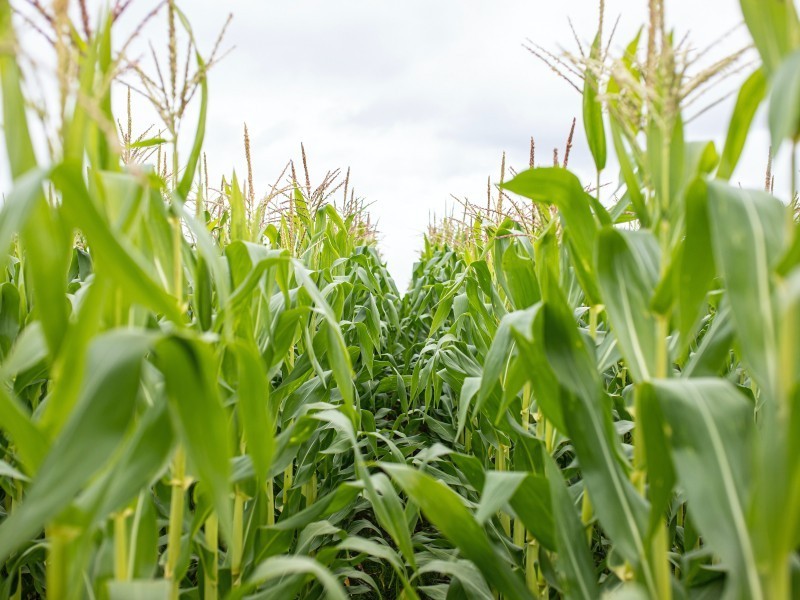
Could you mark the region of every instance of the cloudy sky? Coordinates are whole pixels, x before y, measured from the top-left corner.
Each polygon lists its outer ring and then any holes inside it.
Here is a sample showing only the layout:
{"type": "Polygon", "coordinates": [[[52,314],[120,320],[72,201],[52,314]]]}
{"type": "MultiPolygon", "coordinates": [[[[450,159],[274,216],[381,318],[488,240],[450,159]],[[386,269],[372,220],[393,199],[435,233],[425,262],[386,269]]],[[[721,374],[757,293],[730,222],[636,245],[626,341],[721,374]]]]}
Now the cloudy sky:
{"type": "MultiPolygon", "coordinates": [[[[246,121],[250,131],[257,192],[265,192],[289,158],[298,158],[301,141],[307,149],[312,178],[320,179],[328,169],[350,167],[357,194],[373,202],[372,212],[379,221],[381,251],[400,286],[406,285],[431,213],[441,214],[453,203],[449,195],[484,200],[487,176],[498,177],[501,153],[508,152],[508,163],[521,169],[527,165],[529,140],[534,135],[541,162],[547,162],[555,146],[562,148],[573,116],[580,118],[580,96],[521,46],[528,39],[557,53],[560,46],[571,51],[576,47],[567,21],[570,17],[582,42],[593,38],[597,22],[597,1],[483,0],[187,0],[181,3],[206,51],[210,50],[217,32],[230,11],[234,15],[224,44],[234,49],[211,74],[207,150],[211,176],[244,170],[242,127],[246,121]]],[[[680,34],[688,32],[695,48],[701,50],[742,21],[737,0],[669,0],[667,18],[680,34]]],[[[606,30],[621,14],[614,49],[626,44],[645,20],[646,0],[607,0],[606,30]]],[[[736,178],[744,184],[759,185],[763,178],[768,142],[763,130],[752,138],[736,178]]],[[[729,100],[691,124],[691,136],[720,140],[733,103],[729,100]]],[[[591,176],[590,158],[581,134],[576,141],[569,165],[588,180],[591,176]]],[[[711,51],[712,59],[748,41],[742,27],[711,51]]],[[[163,44],[163,23],[155,23],[146,35],[163,44]]],[[[138,103],[134,115],[136,122],[147,126],[148,111],[138,103]]],[[[142,15],[156,2],[137,0],[134,8],[142,15]]],[[[137,13],[132,11],[127,22],[135,24],[137,13]]],[[[736,86],[721,86],[720,93],[736,86]]]]}

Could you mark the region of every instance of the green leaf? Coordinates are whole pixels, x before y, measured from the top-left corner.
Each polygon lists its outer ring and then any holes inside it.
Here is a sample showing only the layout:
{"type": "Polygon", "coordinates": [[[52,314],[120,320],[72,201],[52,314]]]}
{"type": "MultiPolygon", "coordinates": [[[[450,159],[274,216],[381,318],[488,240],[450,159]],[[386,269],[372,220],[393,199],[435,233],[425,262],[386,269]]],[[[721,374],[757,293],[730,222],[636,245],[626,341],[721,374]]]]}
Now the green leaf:
{"type": "Polygon", "coordinates": [[[685,196],[686,224],[686,234],[680,255],[678,271],[675,283],[677,303],[676,320],[682,348],[690,342],[690,338],[707,308],[705,298],[716,274],[716,270],[714,265],[707,205],[707,185],[698,178],[689,187],[685,196]]]}
{"type": "Polygon", "coordinates": [[[800,46],[800,25],[794,3],[784,0],[739,0],[745,22],[763,61],[766,74],[769,78],[778,68],[785,56],[800,46]]]}
{"type": "Polygon", "coordinates": [[[437,573],[448,575],[459,582],[470,600],[493,600],[494,598],[484,579],[476,572],[474,567],[469,561],[463,560],[443,560],[435,559],[426,563],[418,569],[418,574],[437,573]]]}
{"type": "Polygon", "coordinates": [[[209,347],[201,342],[188,338],[171,336],[159,341],[155,348],[157,363],[164,376],[175,427],[186,449],[187,455],[199,478],[211,493],[222,530],[228,540],[230,540],[232,517],[230,502],[230,460],[232,455],[227,423],[228,418],[218,394],[216,378],[218,367],[209,347]]]}
{"type": "MultiPolygon", "coordinates": [[[[191,151],[182,176],[176,191],[183,200],[187,199],[195,174],[202,150],[205,134],[208,99],[208,89],[206,71],[206,65],[199,52],[195,52],[195,56],[198,68],[198,73],[200,73],[199,83],[201,94],[200,107],[198,117],[198,122],[191,151]]],[[[187,31],[191,34],[191,30],[187,27],[187,31]]]]}
{"type": "MultiPolygon", "coordinates": [[[[3,105],[3,133],[7,155],[10,165],[12,178],[16,180],[29,171],[37,166],[37,162],[28,126],[24,97],[21,88],[22,76],[14,51],[17,47],[12,24],[12,12],[8,0],[1,0],[0,5],[0,43],[5,49],[0,54],[0,86],[3,105]]],[[[6,243],[0,247],[5,248],[6,243]]]]}
{"type": "Polygon", "coordinates": [[[771,136],[771,146],[776,153],[783,141],[790,140],[796,143],[800,135],[800,48],[784,60],[773,77],[769,106],[768,120],[771,136]]]}
{"type": "Polygon", "coordinates": [[[22,228],[28,219],[35,206],[37,201],[41,199],[43,193],[42,186],[49,174],[49,170],[34,169],[21,176],[5,199],[0,215],[0,249],[3,265],[8,261],[6,253],[14,237],[22,228]]]}
{"type": "Polygon", "coordinates": [[[717,173],[717,177],[724,180],[730,179],[737,165],[744,147],[746,139],[757,111],[766,96],[767,90],[767,80],[763,69],[759,67],[745,82],[740,89],[728,129],[726,139],[717,173]]]}
{"type": "Polygon", "coordinates": [[[622,453],[611,419],[610,402],[601,385],[594,358],[562,302],[553,302],[545,305],[544,346],[550,365],[566,390],[563,396],[563,410],[567,431],[577,453],[585,483],[600,522],[622,556],[636,567],[643,582],[651,592],[657,588],[654,577],[647,559],[647,522],[649,507],[646,501],[637,493],[622,467],[621,459],[622,453]]]}
{"type": "Polygon", "coordinates": [[[16,398],[11,395],[4,385],[0,385],[0,426],[14,442],[20,459],[25,470],[29,475],[35,473],[45,458],[49,446],[47,438],[33,422],[27,408],[16,398]]]}
{"type": "MultiPolygon", "coordinates": [[[[584,73],[583,102],[583,122],[589,148],[598,172],[602,171],[606,166],[607,152],[605,130],[603,120],[603,106],[599,98],[601,92],[598,81],[591,68],[587,68],[584,73]]],[[[601,49],[601,34],[599,31],[591,47],[591,58],[599,61],[601,49]]]]}
{"type": "Polygon", "coordinates": [[[355,422],[356,417],[354,404],[353,373],[349,353],[340,329],[337,318],[305,268],[301,263],[294,262],[295,274],[298,280],[302,284],[326,319],[328,325],[327,332],[329,358],[335,379],[349,416],[355,422]]]}
{"type": "Polygon", "coordinates": [[[532,258],[533,250],[528,256],[520,255],[522,249],[521,244],[511,244],[502,255],[502,269],[504,273],[509,295],[516,309],[528,308],[540,300],[541,296],[532,258]]]}
{"type": "Polygon", "coordinates": [[[669,507],[676,478],[675,471],[670,454],[670,449],[665,428],[665,420],[657,399],[652,392],[653,388],[639,384],[634,391],[638,396],[636,405],[638,409],[636,426],[641,428],[642,434],[639,438],[644,446],[643,450],[644,462],[641,468],[646,469],[648,482],[648,495],[651,505],[649,528],[649,535],[653,535],[657,527],[661,526],[664,515],[669,507]]]}
{"type": "Polygon", "coordinates": [[[724,278],[735,329],[740,340],[743,359],[751,374],[768,398],[777,398],[779,371],[778,331],[779,325],[773,295],[772,271],[781,256],[784,243],[786,209],[777,199],[766,193],[735,188],[720,182],[709,182],[708,187],[709,218],[717,268],[724,278]]]}
{"type": "Polygon", "coordinates": [[[41,323],[52,357],[57,355],[67,328],[69,302],[66,297],[67,272],[71,257],[70,236],[61,220],[59,213],[49,205],[42,194],[34,202],[31,216],[21,229],[21,237],[26,255],[26,270],[33,288],[34,308],[41,323]]]}
{"type": "Polygon", "coordinates": [[[252,457],[258,478],[265,478],[270,468],[274,451],[274,428],[269,401],[270,384],[256,348],[251,344],[241,342],[236,347],[239,380],[238,395],[239,415],[244,431],[248,454],[252,457]]]}
{"type": "Polygon", "coordinates": [[[134,142],[129,145],[130,148],[146,148],[150,147],[157,146],[167,143],[166,139],[159,137],[154,137],[141,140],[134,142]]]}
{"type": "Polygon", "coordinates": [[[483,574],[495,587],[509,599],[532,598],[522,581],[496,553],[483,530],[458,495],[443,483],[426,474],[403,465],[383,464],[383,468],[403,489],[416,504],[420,506],[427,519],[458,547],[462,555],[473,562],[483,574]]]}
{"type": "Polygon", "coordinates": [[[610,123],[610,128],[612,140],[622,176],[625,184],[627,193],[639,219],[643,227],[650,227],[650,219],[645,200],[641,190],[641,184],[634,171],[633,163],[626,149],[619,129],[619,125],[612,119],[610,123]]]}
{"type": "Polygon", "coordinates": [[[571,256],[578,278],[591,304],[596,304],[600,296],[594,274],[592,260],[598,228],[591,211],[593,198],[585,192],[578,178],[566,169],[556,168],[538,168],[521,172],[502,187],[507,190],[541,203],[553,203],[558,207],[564,227],[571,256]]]}
{"type": "Polygon", "coordinates": [[[747,524],[749,497],[748,489],[750,445],[754,431],[752,405],[726,381],[713,379],[658,381],[642,387],[644,391],[657,397],[666,420],[667,433],[672,449],[672,454],[681,485],[687,496],[689,509],[705,540],[722,559],[728,573],[727,590],[730,598],[765,598],[758,572],[755,548],[747,524]]]}
{"type": "Polygon", "coordinates": [[[558,546],[557,539],[559,534],[556,522],[556,513],[558,509],[553,506],[549,480],[544,476],[528,473],[518,486],[509,502],[515,513],[522,521],[529,532],[547,549],[556,551],[558,546]]]}
{"type": "Polygon", "coordinates": [[[591,557],[586,541],[586,536],[583,525],[580,520],[574,503],[568,491],[561,472],[550,456],[545,458],[545,467],[551,493],[551,501],[555,523],[555,535],[558,552],[558,564],[564,575],[564,592],[567,598],[598,598],[599,593],[591,557]]]}
{"type": "Polygon", "coordinates": [[[78,500],[77,504],[89,514],[95,523],[105,519],[108,515],[121,509],[142,490],[150,486],[166,466],[174,443],[174,434],[165,403],[161,402],[160,406],[154,407],[146,412],[113,468],[94,481],[78,500]]]}
{"type": "MultiPolygon", "coordinates": [[[[310,574],[323,586],[327,598],[334,600],[347,600],[348,597],[340,583],[332,573],[320,563],[311,558],[302,556],[289,556],[285,557],[271,557],[256,567],[248,580],[248,587],[261,584],[274,579],[294,574],[310,574]]],[[[239,594],[233,594],[231,598],[238,598],[239,594]]]]}
{"type": "Polygon", "coordinates": [[[151,278],[139,257],[131,249],[124,246],[116,233],[111,230],[90,198],[89,192],[80,174],[80,165],[62,163],[53,171],[52,180],[61,193],[64,200],[62,207],[67,220],[74,226],[81,229],[85,234],[93,251],[98,271],[117,281],[130,297],[143,305],[163,314],[175,322],[182,322],[182,315],[178,309],[176,300],[151,278]]]}
{"type": "Polygon", "coordinates": [[[244,197],[238,181],[237,175],[234,170],[230,186],[229,201],[231,212],[231,218],[230,237],[231,241],[245,241],[249,240],[247,224],[247,209],[244,197]]]}
{"type": "Polygon", "coordinates": [[[87,375],[84,380],[80,398],[62,432],[55,441],[35,476],[24,502],[0,526],[0,562],[27,540],[36,535],[39,530],[68,505],[93,474],[106,464],[121,442],[130,424],[138,392],[142,360],[152,341],[151,336],[137,332],[115,331],[103,335],[94,340],[90,348],[87,375]]]}
{"type": "Polygon", "coordinates": [[[659,374],[659,346],[665,343],[661,338],[656,318],[649,309],[658,276],[659,252],[657,242],[649,232],[622,231],[607,227],[600,231],[597,250],[597,276],[608,316],[622,353],[635,380],[645,381],[659,374]]]}

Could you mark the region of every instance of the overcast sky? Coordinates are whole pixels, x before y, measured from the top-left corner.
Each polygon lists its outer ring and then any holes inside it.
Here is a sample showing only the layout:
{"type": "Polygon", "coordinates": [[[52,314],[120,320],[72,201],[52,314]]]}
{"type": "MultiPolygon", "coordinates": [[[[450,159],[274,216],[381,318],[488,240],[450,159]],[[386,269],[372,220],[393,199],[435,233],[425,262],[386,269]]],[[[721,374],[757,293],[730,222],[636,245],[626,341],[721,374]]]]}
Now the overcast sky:
{"type": "MultiPolygon", "coordinates": [[[[580,118],[580,96],[521,46],[527,38],[557,53],[559,47],[575,50],[567,18],[571,18],[582,41],[591,40],[597,27],[596,0],[563,1],[517,0],[188,0],[181,3],[207,53],[229,11],[234,15],[225,42],[234,49],[211,74],[206,148],[213,180],[235,169],[245,171],[241,129],[246,120],[250,130],[257,192],[265,192],[289,158],[298,158],[300,141],[305,144],[313,179],[320,179],[328,169],[350,167],[357,194],[373,202],[372,212],[379,221],[381,251],[399,285],[405,288],[431,212],[443,214],[451,194],[483,201],[488,174],[497,179],[502,151],[508,152],[508,164],[519,169],[527,167],[529,138],[535,136],[539,161],[549,162],[554,147],[562,148],[573,116],[580,118]]],[[[667,18],[680,34],[689,32],[696,48],[702,48],[742,21],[737,0],[668,0],[667,18]]],[[[646,18],[646,0],[607,0],[606,31],[620,13],[622,17],[613,48],[624,46],[646,18]]],[[[752,138],[736,178],[745,185],[759,185],[763,180],[768,142],[763,129],[752,138]]],[[[697,121],[690,128],[691,137],[721,140],[732,105],[732,99],[697,121]]],[[[582,133],[577,137],[569,165],[588,181],[592,175],[590,158],[582,133]]],[[[742,27],[712,52],[714,59],[748,40],[742,27]]],[[[128,22],[155,5],[155,1],[138,0],[128,22]]],[[[147,125],[148,112],[138,104],[134,114],[137,124],[147,125]]],[[[163,23],[156,23],[148,34],[152,39],[164,34],[163,23]]],[[[609,171],[605,179],[614,181],[616,174],[609,171]]]]}

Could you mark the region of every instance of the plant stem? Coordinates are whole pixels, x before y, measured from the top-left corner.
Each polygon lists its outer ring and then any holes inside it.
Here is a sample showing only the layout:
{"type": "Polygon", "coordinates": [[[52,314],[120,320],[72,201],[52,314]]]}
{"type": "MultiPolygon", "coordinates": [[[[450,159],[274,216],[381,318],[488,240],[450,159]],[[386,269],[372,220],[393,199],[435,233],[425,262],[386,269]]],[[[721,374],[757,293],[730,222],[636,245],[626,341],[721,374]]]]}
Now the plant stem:
{"type": "Polygon", "coordinates": [[[282,507],[282,511],[286,509],[288,504],[288,497],[289,491],[292,486],[293,478],[293,463],[291,462],[286,468],[284,472],[283,498],[282,507]]]}
{"type": "Polygon", "coordinates": [[[241,585],[241,571],[243,552],[244,516],[244,495],[237,487],[234,497],[233,524],[233,534],[231,542],[231,573],[232,585],[235,589],[241,585]]]}
{"type": "Polygon", "coordinates": [[[173,236],[173,293],[177,300],[182,304],[183,287],[182,266],[183,268],[182,257],[182,249],[183,235],[180,220],[177,216],[172,216],[170,220],[173,236]]]}
{"type": "Polygon", "coordinates": [[[274,487],[273,481],[270,477],[266,483],[267,514],[267,525],[271,526],[275,524],[275,510],[274,487]]]}
{"type": "Polygon", "coordinates": [[[135,577],[135,564],[136,550],[138,543],[138,534],[141,521],[142,512],[144,509],[145,491],[141,491],[137,499],[136,506],[133,515],[133,519],[131,527],[131,533],[129,543],[127,571],[129,575],[135,577]]]}
{"type": "Polygon", "coordinates": [[[795,201],[797,197],[797,153],[798,143],[793,141],[791,149],[790,160],[791,161],[790,168],[790,183],[791,187],[789,201],[789,205],[794,210],[796,210],[797,206],[795,201]]]}
{"type": "Polygon", "coordinates": [[[528,588],[535,597],[540,597],[539,592],[539,585],[536,566],[537,562],[538,547],[538,543],[534,538],[527,544],[525,558],[525,574],[526,584],[528,588]]]}
{"type": "Polygon", "coordinates": [[[127,532],[126,515],[124,509],[114,516],[114,576],[117,581],[127,581],[129,578],[128,565],[128,540],[127,532]]]}
{"type": "Polygon", "coordinates": [[[788,600],[792,597],[791,590],[791,574],[789,566],[789,562],[788,557],[783,560],[773,559],[767,578],[763,585],[765,592],[765,597],[777,600],[788,600]]]}
{"type": "MultiPolygon", "coordinates": [[[[507,447],[501,444],[500,444],[496,451],[496,470],[502,472],[507,470],[507,464],[506,457],[507,447]]],[[[500,521],[506,536],[511,535],[511,525],[510,516],[505,513],[500,513],[500,521]]]]}
{"type": "Polygon", "coordinates": [[[69,542],[61,528],[57,526],[52,526],[47,532],[47,536],[49,544],[48,556],[46,574],[46,584],[47,596],[51,598],[67,598],[67,592],[68,569],[67,550],[69,542]]]}
{"type": "Polygon", "coordinates": [[[597,335],[597,331],[598,315],[602,307],[597,305],[594,305],[589,308],[589,333],[592,340],[596,342],[597,335]]]}
{"type": "Polygon", "coordinates": [[[206,520],[205,525],[205,536],[206,542],[211,551],[211,560],[204,572],[204,600],[217,600],[218,596],[218,548],[219,544],[218,535],[218,517],[216,512],[212,512],[206,520]]]}
{"type": "Polygon", "coordinates": [[[651,544],[651,551],[653,567],[658,597],[668,600],[672,597],[670,563],[668,558],[669,540],[666,524],[662,521],[658,526],[653,536],[651,544]]]}
{"type": "Polygon", "coordinates": [[[584,479],[584,488],[581,507],[581,520],[586,530],[587,542],[591,545],[593,530],[592,519],[593,513],[593,509],[590,497],[584,479]]]}
{"type": "Polygon", "coordinates": [[[180,582],[174,577],[180,555],[183,524],[185,476],[185,453],[183,447],[179,445],[173,458],[172,489],[170,503],[170,511],[168,531],[167,560],[165,567],[165,579],[171,580],[171,600],[178,600],[180,582]]]}
{"type": "Polygon", "coordinates": [[[17,586],[16,590],[11,597],[11,600],[22,600],[22,583],[23,583],[21,570],[17,570],[17,586]]]}

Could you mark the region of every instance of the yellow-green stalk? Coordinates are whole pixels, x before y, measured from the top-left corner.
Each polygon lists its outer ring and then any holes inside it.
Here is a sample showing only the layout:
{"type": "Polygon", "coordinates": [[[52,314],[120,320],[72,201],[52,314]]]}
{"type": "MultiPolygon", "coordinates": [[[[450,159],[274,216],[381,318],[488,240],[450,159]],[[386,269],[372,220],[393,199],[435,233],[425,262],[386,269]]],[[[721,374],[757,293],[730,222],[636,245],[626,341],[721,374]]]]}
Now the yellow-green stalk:
{"type": "MultiPolygon", "coordinates": [[[[496,451],[496,470],[502,472],[507,470],[507,457],[506,455],[508,448],[507,446],[500,444],[496,451]]],[[[511,535],[511,525],[510,516],[502,511],[500,517],[501,524],[506,535],[507,536],[511,535]]]]}
{"type": "Polygon", "coordinates": [[[274,486],[273,480],[269,478],[266,483],[267,514],[267,525],[271,526],[275,524],[275,509],[274,486]]]}
{"type": "Polygon", "coordinates": [[[123,509],[113,516],[114,530],[114,576],[117,581],[125,581],[129,580],[128,563],[127,510],[123,509]]]}
{"type": "Polygon", "coordinates": [[[218,530],[218,517],[216,513],[212,511],[205,523],[205,540],[211,552],[211,558],[204,572],[204,600],[217,600],[218,596],[218,549],[219,545],[218,530]]]}
{"type": "Polygon", "coordinates": [[[170,599],[178,600],[180,582],[176,577],[176,569],[180,555],[183,524],[184,504],[184,495],[186,483],[185,469],[186,465],[186,458],[182,446],[178,446],[173,458],[171,488],[170,511],[168,529],[167,558],[164,575],[165,579],[169,580],[171,584],[170,599]]]}
{"type": "Polygon", "coordinates": [[[245,496],[243,492],[237,487],[234,494],[233,525],[233,531],[231,543],[231,572],[232,586],[235,588],[240,586],[241,582],[244,530],[244,508],[245,496]]]}

